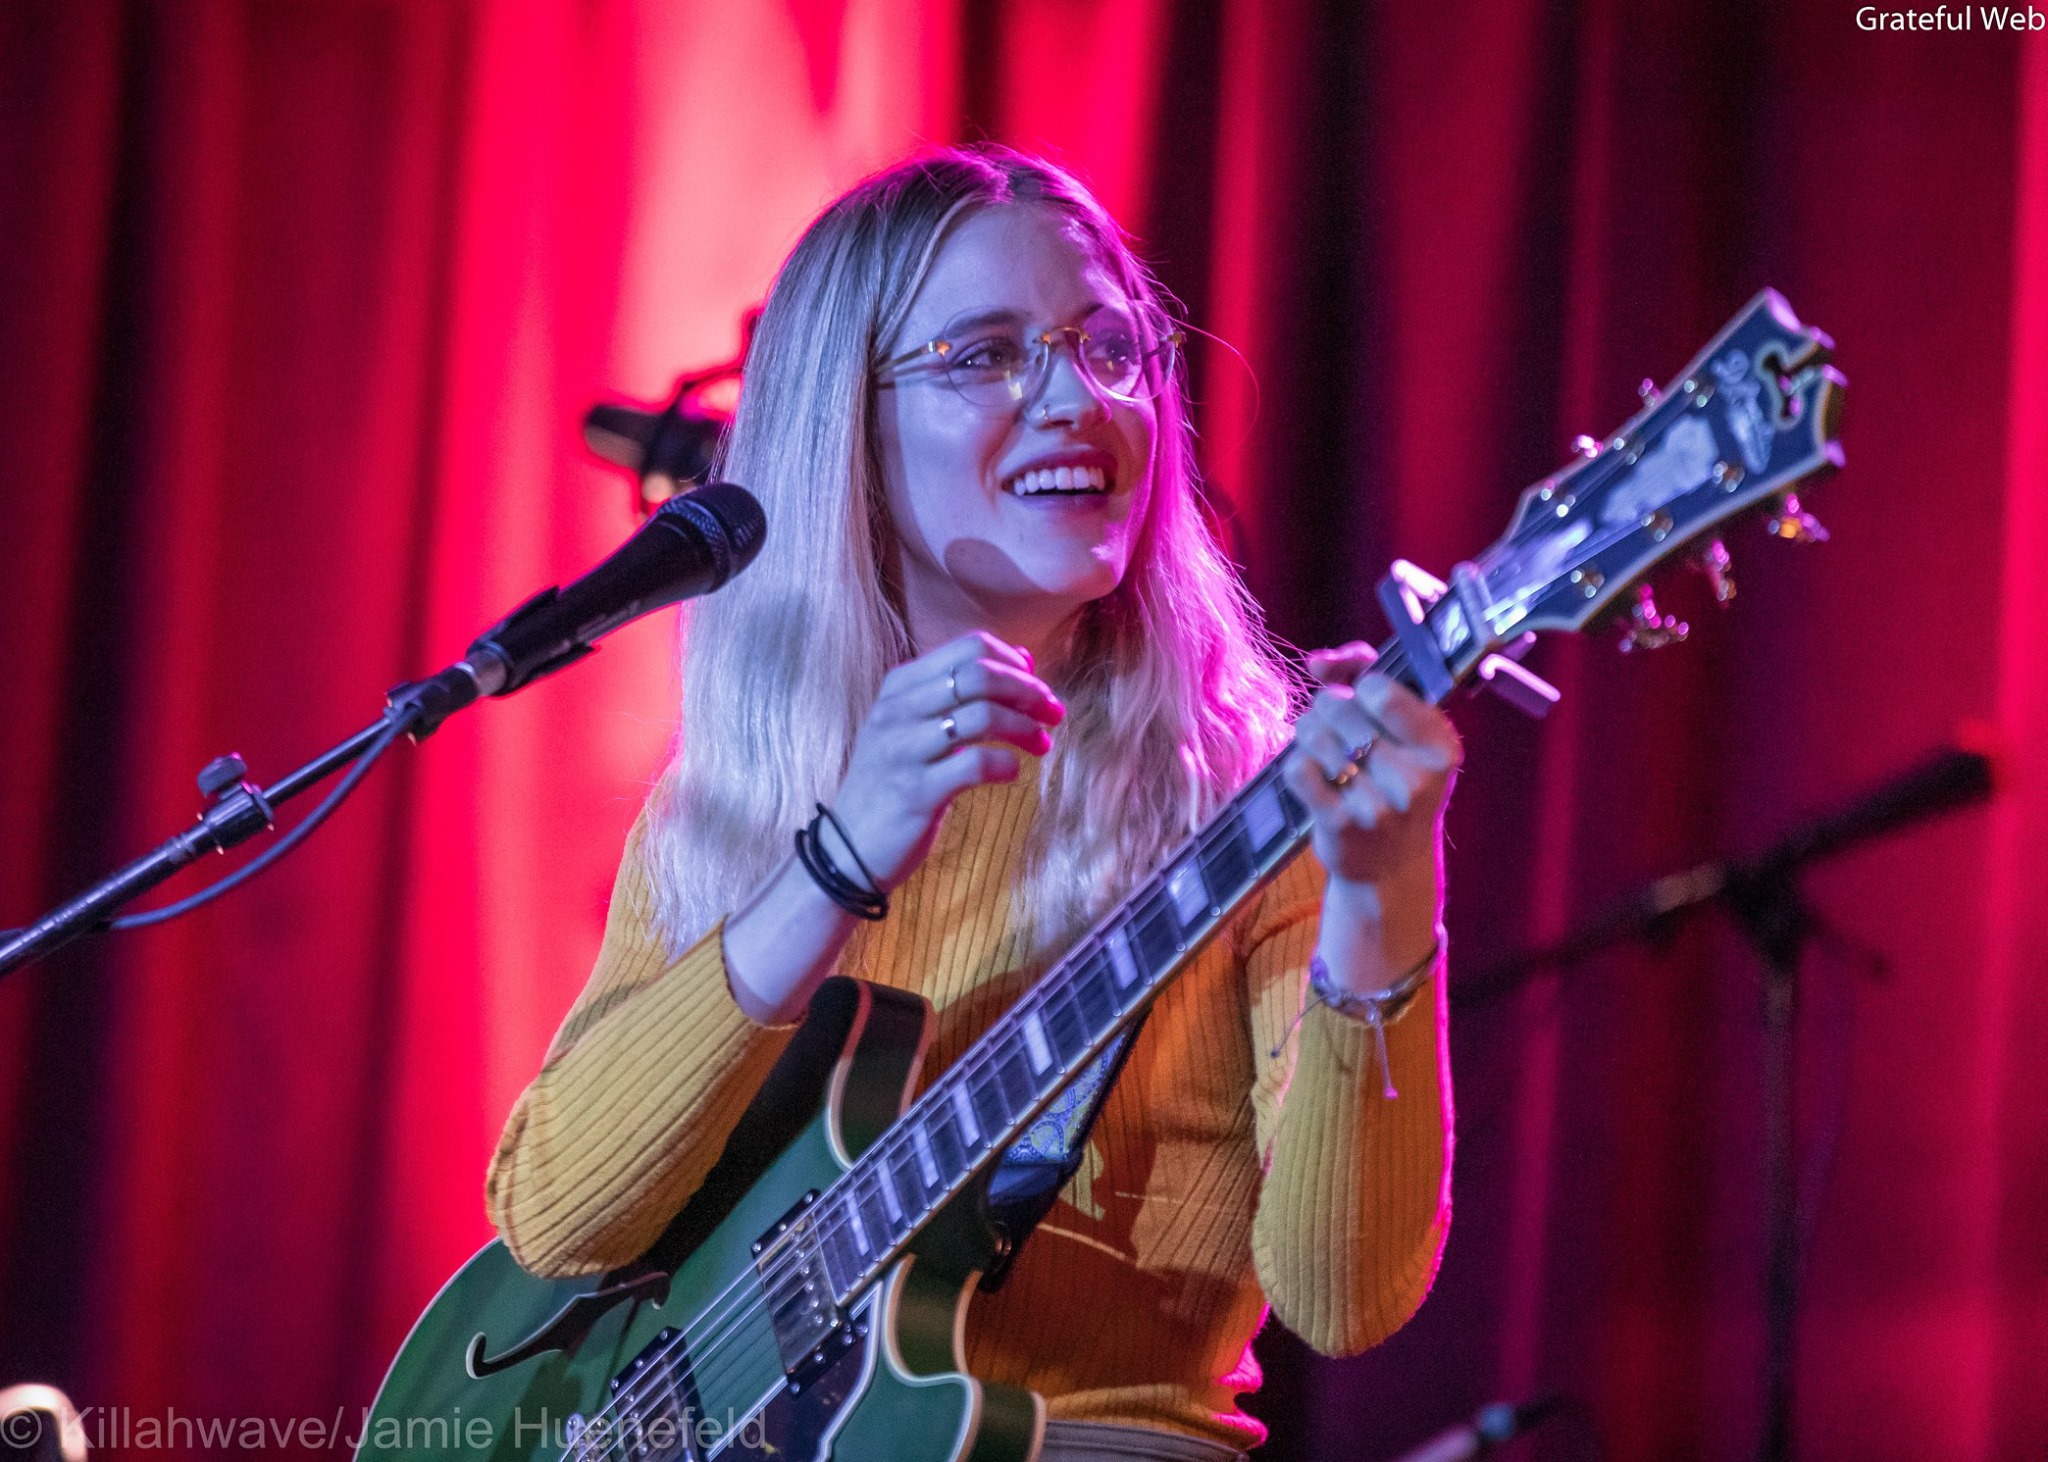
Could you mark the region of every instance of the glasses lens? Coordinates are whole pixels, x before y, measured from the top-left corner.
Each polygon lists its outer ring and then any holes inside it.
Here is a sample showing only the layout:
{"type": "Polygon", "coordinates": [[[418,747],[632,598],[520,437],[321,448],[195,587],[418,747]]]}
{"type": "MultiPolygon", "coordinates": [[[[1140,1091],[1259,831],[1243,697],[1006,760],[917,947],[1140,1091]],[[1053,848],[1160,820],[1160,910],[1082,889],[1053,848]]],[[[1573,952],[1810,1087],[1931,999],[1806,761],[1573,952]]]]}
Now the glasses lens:
{"type": "Polygon", "coordinates": [[[1109,393],[1126,399],[1154,395],[1158,382],[1146,368],[1150,351],[1147,335],[1131,312],[1117,307],[1104,307],[1093,312],[1084,322],[1081,328],[1081,357],[1095,383],[1109,393]]]}
{"type": "Polygon", "coordinates": [[[1031,371],[1030,354],[1020,329],[1002,326],[980,329],[950,341],[944,359],[946,376],[959,394],[974,404],[991,407],[1011,406],[1024,397],[1026,381],[1031,371]]]}

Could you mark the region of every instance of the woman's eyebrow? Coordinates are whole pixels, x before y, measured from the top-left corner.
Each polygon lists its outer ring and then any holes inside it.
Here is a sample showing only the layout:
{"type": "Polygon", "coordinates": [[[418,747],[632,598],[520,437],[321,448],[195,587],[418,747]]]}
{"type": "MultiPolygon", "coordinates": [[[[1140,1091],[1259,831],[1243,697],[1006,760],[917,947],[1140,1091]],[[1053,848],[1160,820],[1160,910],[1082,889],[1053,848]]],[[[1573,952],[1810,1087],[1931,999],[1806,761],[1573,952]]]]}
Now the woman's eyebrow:
{"type": "MultiPolygon", "coordinates": [[[[951,334],[993,325],[1016,325],[1024,322],[1023,312],[1009,307],[993,307],[959,315],[948,321],[938,337],[942,339],[951,334]]],[[[1073,314],[1077,320],[1103,306],[1103,301],[1092,296],[1073,314]]]]}
{"type": "Polygon", "coordinates": [[[941,336],[991,325],[1013,325],[1021,322],[1022,316],[1019,311],[1005,307],[996,307],[963,314],[950,319],[942,329],[941,336]]]}

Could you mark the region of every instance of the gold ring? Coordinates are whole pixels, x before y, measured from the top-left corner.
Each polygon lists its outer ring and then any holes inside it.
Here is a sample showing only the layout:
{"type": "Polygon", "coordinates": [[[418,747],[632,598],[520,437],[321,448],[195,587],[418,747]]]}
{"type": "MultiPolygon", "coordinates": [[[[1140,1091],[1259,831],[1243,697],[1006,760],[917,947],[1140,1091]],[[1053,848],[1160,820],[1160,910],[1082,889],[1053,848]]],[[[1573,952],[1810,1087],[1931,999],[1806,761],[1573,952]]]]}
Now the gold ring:
{"type": "Polygon", "coordinates": [[[1334,787],[1341,789],[1349,785],[1364,767],[1378,738],[1375,734],[1346,752],[1346,767],[1335,775],[1325,778],[1334,787]]]}

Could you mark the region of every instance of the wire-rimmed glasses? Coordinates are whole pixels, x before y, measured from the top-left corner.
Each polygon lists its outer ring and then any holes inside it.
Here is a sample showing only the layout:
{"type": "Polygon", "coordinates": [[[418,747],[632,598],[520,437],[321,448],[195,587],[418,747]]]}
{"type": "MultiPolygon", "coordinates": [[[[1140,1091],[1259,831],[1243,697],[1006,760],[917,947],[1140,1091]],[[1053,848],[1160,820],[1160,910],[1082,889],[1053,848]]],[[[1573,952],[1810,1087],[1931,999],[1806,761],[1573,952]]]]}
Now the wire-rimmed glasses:
{"type": "Polygon", "coordinates": [[[1077,324],[1030,332],[1009,312],[974,313],[957,318],[942,336],[881,364],[877,384],[887,386],[908,375],[927,374],[943,377],[963,399],[983,410],[1007,410],[1035,398],[1046,382],[1054,347],[1065,342],[1086,379],[1096,388],[1115,399],[1134,402],[1158,396],[1170,378],[1173,353],[1182,345],[1185,335],[1157,310],[1102,304],[1077,324]]]}

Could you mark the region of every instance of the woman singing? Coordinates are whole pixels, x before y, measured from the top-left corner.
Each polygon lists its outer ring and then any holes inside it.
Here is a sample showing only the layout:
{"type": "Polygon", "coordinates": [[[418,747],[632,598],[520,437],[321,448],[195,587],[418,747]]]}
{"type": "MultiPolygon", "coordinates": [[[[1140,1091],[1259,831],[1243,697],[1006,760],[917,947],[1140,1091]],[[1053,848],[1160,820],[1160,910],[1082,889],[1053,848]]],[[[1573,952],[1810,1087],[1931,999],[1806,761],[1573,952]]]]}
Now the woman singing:
{"type": "MultiPolygon", "coordinates": [[[[703,1179],[822,979],[836,971],[920,994],[937,1012],[927,1077],[945,1068],[1068,944],[1288,741],[1288,679],[1200,513],[1176,342],[1156,287],[1108,216],[1071,176],[1041,161],[986,146],[926,154],[859,184],[820,215],[780,271],[755,335],[723,472],[762,500],[772,531],[753,568],[694,609],[686,638],[680,747],[628,842],[596,971],[508,1122],[488,1179],[492,1219],[521,1264],[548,1277],[604,1271],[642,1254],[703,1179]],[[809,825],[813,855],[791,854],[792,833],[809,825]]],[[[1298,723],[1287,783],[1314,813],[1313,848],[1218,935],[1156,1003],[1107,1098],[1075,1173],[996,1293],[976,1296],[964,1322],[967,1369],[1047,1399],[1046,1457],[1230,1458],[1263,1435],[1234,1399],[1259,1381],[1247,1347],[1268,1306],[1321,1352],[1355,1353],[1401,1326],[1429,1289],[1448,1226],[1450,1107],[1440,969],[1440,818],[1461,753],[1446,717],[1368,667],[1370,651],[1355,645],[1310,659],[1322,688],[1298,723]]]]}

